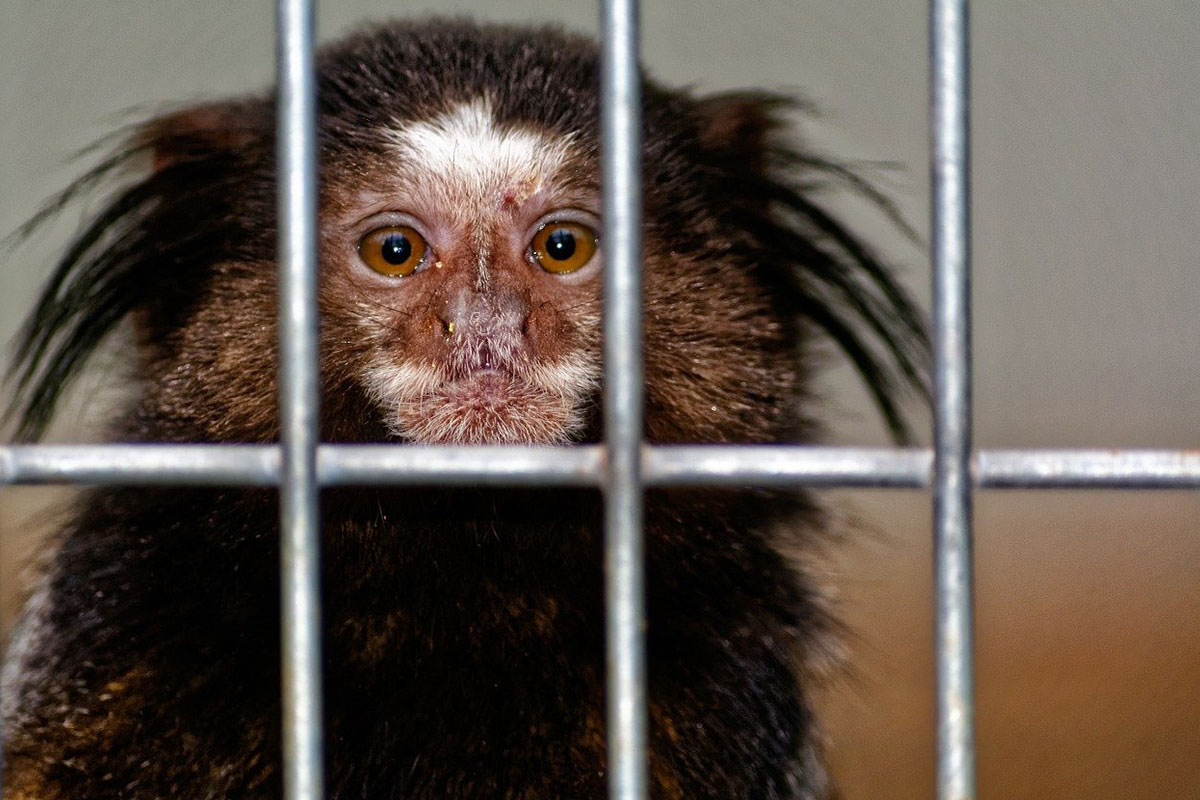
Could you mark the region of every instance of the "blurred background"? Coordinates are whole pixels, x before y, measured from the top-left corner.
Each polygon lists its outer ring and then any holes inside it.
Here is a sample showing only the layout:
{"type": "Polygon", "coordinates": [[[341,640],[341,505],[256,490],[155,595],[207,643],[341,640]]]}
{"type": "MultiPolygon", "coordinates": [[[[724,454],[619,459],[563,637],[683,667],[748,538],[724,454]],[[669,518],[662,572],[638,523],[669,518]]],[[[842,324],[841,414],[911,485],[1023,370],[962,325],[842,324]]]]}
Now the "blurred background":
{"type": "MultiPolygon", "coordinates": [[[[1200,5],[1180,0],[977,0],[972,9],[975,435],[979,447],[1200,447],[1200,279],[1200,5]]],[[[1200,798],[1200,495],[1186,492],[981,492],[976,498],[979,793],[984,798],[1200,798]]],[[[139,0],[87,5],[6,0],[0,40],[0,235],[13,230],[82,169],[69,156],[121,124],[169,104],[258,89],[273,81],[272,3],[139,0]]],[[[643,9],[645,62],[660,81],[704,91],[753,86],[804,94],[821,109],[799,132],[816,149],[842,158],[900,164],[876,175],[918,230],[928,230],[927,10],[918,0],[759,0],[753,3],[657,0],[643,9]]],[[[829,564],[832,591],[850,627],[851,670],[832,681],[822,700],[831,760],[847,800],[932,797],[934,757],[929,495],[918,492],[830,492],[827,498],[854,530],[829,564]]],[[[597,13],[593,2],[376,2],[341,0],[320,10],[320,31],[326,39],[373,18],[437,10],[491,19],[548,21],[594,33],[597,13]]],[[[5,624],[10,623],[41,533],[65,493],[21,487],[0,493],[0,586],[5,624]]],[[[9,341],[56,252],[80,221],[77,208],[24,245],[3,251],[0,338],[9,341]]],[[[883,430],[849,368],[832,361],[820,388],[831,443],[885,444],[883,430]]],[[[830,200],[897,263],[918,298],[929,299],[927,256],[850,198],[830,200]]],[[[103,366],[83,381],[54,435],[58,440],[88,440],[106,397],[122,389],[121,371],[103,366]]]]}

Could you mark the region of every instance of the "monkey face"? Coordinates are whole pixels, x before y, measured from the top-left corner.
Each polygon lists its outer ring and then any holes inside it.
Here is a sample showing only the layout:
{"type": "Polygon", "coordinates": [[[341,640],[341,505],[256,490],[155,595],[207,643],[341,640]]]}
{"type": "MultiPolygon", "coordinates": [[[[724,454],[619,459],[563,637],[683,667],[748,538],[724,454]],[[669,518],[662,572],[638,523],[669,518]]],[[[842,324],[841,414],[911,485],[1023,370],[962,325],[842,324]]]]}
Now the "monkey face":
{"type": "Polygon", "coordinates": [[[499,124],[485,98],[456,105],[430,119],[398,122],[385,132],[386,144],[375,153],[366,185],[360,169],[331,181],[322,241],[324,318],[333,363],[357,363],[356,380],[394,437],[424,443],[565,443],[582,430],[599,378],[601,249],[598,199],[593,180],[577,178],[595,173],[569,137],[553,137],[532,128],[499,124]]]}
{"type": "MultiPolygon", "coordinates": [[[[554,444],[598,439],[603,257],[595,88],[589,77],[567,110],[494,107],[487,91],[433,98],[401,117],[398,104],[347,134],[349,111],[336,107],[322,117],[320,243],[323,438],[330,441],[554,444]]],[[[647,437],[656,442],[775,441],[792,431],[799,342],[786,314],[781,315],[741,230],[722,217],[735,205],[703,147],[687,139],[703,121],[696,108],[680,103],[647,109],[656,113],[644,151],[646,178],[643,274],[647,437]]],[[[259,260],[215,264],[195,312],[168,333],[160,380],[147,387],[161,437],[210,439],[221,441],[269,441],[277,436],[273,354],[276,350],[274,241],[261,235],[259,260]]],[[[260,168],[256,192],[233,192],[234,204],[269,196],[271,172],[260,168]]],[[[255,164],[269,163],[269,125],[262,124],[255,164]]],[[[236,207],[228,218],[253,221],[255,213],[236,207]]],[[[194,113],[181,120],[192,137],[199,122],[194,113]]]]}

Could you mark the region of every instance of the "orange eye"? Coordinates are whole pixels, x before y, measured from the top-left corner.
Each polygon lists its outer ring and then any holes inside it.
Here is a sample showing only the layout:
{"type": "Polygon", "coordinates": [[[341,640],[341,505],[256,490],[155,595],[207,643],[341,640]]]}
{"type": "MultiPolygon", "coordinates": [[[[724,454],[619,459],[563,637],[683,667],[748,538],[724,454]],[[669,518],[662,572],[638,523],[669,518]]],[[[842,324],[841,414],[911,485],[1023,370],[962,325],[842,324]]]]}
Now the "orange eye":
{"type": "Polygon", "coordinates": [[[359,242],[359,253],[362,260],[369,268],[383,275],[399,277],[410,275],[423,263],[429,246],[421,235],[409,226],[390,226],[371,231],[359,242]]]}
{"type": "Polygon", "coordinates": [[[542,268],[549,272],[559,274],[568,273],[578,270],[590,261],[597,249],[597,235],[593,230],[581,224],[570,222],[551,222],[539,229],[532,240],[531,247],[532,256],[542,268]]]}

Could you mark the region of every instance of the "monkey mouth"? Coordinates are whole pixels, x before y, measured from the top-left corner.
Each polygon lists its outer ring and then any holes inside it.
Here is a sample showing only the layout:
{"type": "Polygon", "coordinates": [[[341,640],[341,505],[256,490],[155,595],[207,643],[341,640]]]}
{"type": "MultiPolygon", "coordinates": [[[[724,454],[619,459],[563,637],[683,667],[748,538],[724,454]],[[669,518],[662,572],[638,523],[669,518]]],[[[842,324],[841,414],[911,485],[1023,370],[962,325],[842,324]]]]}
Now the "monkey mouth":
{"type": "Polygon", "coordinates": [[[494,408],[503,405],[513,393],[521,391],[520,380],[511,371],[489,366],[482,367],[454,376],[445,383],[442,389],[442,393],[447,402],[459,403],[467,407],[494,408]]]}
{"type": "Polygon", "coordinates": [[[424,444],[565,444],[583,427],[585,404],[598,383],[597,367],[580,359],[541,364],[527,359],[503,358],[504,354],[482,348],[472,351],[469,358],[453,358],[440,365],[412,363],[379,365],[368,377],[369,390],[383,411],[388,426],[399,439],[424,444]]]}
{"type": "Polygon", "coordinates": [[[475,410],[498,413],[503,406],[538,390],[530,381],[531,365],[528,356],[502,339],[482,337],[465,341],[451,353],[442,370],[443,378],[435,394],[439,394],[444,402],[461,407],[464,411],[475,410]]]}
{"type": "Polygon", "coordinates": [[[443,382],[432,391],[398,410],[398,420],[404,437],[427,443],[462,444],[547,444],[566,442],[571,426],[572,404],[569,399],[536,384],[521,375],[490,367],[483,367],[443,382]]]}
{"type": "Polygon", "coordinates": [[[453,351],[445,364],[445,373],[452,382],[472,381],[499,375],[510,377],[515,377],[529,368],[529,357],[507,342],[481,338],[474,341],[465,342],[453,351]]]}

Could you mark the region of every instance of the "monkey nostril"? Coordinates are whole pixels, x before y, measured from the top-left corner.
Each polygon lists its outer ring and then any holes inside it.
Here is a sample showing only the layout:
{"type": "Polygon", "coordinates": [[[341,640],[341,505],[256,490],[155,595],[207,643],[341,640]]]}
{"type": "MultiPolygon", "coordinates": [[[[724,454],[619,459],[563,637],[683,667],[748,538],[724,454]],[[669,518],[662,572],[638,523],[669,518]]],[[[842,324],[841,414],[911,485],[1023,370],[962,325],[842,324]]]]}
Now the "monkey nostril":
{"type": "Polygon", "coordinates": [[[440,333],[445,336],[454,335],[456,327],[455,323],[452,319],[448,319],[449,315],[441,314],[432,314],[430,328],[435,333],[440,333]]]}

